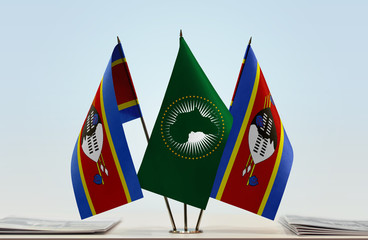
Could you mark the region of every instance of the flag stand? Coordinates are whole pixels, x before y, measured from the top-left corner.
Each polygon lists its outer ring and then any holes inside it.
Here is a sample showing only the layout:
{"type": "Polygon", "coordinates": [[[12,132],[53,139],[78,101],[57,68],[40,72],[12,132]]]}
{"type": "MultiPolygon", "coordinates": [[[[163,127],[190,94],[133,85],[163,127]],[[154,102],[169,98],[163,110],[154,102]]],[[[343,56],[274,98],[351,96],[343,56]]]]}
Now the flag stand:
{"type": "Polygon", "coordinates": [[[187,204],[184,203],[184,229],[182,230],[172,230],[168,231],[171,233],[178,234],[192,234],[201,233],[204,231],[200,230],[199,231],[199,226],[203,212],[202,208],[197,222],[196,227],[194,230],[190,230],[188,229],[187,216],[187,204]]]}

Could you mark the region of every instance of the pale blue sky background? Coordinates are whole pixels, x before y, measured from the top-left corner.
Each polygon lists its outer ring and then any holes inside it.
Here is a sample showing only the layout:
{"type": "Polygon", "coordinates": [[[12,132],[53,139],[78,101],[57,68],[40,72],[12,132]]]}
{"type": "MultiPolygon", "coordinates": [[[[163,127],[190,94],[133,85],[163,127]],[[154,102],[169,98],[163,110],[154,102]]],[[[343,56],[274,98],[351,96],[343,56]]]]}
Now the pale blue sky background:
{"type": "MultiPolygon", "coordinates": [[[[265,76],[294,150],[294,163],[278,216],[288,213],[330,217],[368,219],[368,158],[366,152],[368,147],[367,76],[368,37],[367,33],[368,15],[368,1],[217,1],[16,1],[0,1],[0,59],[1,83],[0,106],[1,111],[0,138],[1,171],[0,178],[0,217],[11,214],[31,216],[56,217],[61,215],[74,219],[79,219],[70,178],[70,160],[76,139],[116,42],[116,36],[120,36],[149,131],[151,131],[169,79],[178,49],[179,30],[183,29],[184,37],[207,75],[225,103],[229,105],[248,39],[253,36],[252,45],[265,76]]],[[[143,191],[146,198],[101,215],[119,217],[129,213],[149,214],[153,212],[166,215],[164,203],[160,196],[143,191]]],[[[136,168],[138,169],[147,143],[138,120],[124,125],[136,168]]],[[[206,213],[243,214],[256,217],[236,208],[211,199],[206,213]]],[[[181,211],[181,204],[173,206],[181,211]]]]}

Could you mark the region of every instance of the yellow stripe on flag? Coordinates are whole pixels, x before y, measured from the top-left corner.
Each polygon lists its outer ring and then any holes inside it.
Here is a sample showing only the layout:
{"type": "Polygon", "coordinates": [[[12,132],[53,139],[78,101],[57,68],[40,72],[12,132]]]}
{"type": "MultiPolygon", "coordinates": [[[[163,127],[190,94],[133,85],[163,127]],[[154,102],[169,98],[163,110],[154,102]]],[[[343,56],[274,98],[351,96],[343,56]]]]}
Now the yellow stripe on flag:
{"type": "Polygon", "coordinates": [[[252,169],[247,182],[247,185],[249,185],[250,178],[252,177],[253,172],[255,168],[255,165],[253,165],[252,169]]]}
{"type": "Polygon", "coordinates": [[[250,160],[252,155],[250,153],[248,159],[246,166],[248,166],[248,164],[250,160]]]}
{"type": "Polygon", "coordinates": [[[270,99],[269,108],[271,108],[272,104],[271,97],[271,93],[270,95],[270,99]]]}
{"type": "Polygon", "coordinates": [[[126,102],[122,104],[118,105],[119,112],[120,111],[124,109],[128,108],[132,106],[138,105],[139,104],[137,99],[133,100],[132,100],[128,102],[126,102]]]}
{"type": "Polygon", "coordinates": [[[224,190],[226,185],[236,157],[244,136],[249,120],[254,104],[257,93],[259,82],[260,72],[260,68],[258,62],[257,65],[257,71],[251,96],[249,102],[247,110],[240,130],[233,150],[223,178],[221,183],[217,194],[216,199],[221,200],[224,190]]]}
{"type": "Polygon", "coordinates": [[[258,215],[262,215],[266,204],[267,202],[274,183],[279,167],[282,155],[284,142],[284,131],[282,122],[280,121],[281,128],[280,135],[280,142],[278,150],[278,152],[276,160],[272,174],[267,188],[263,198],[261,204],[257,213],[258,215]]]}
{"type": "Polygon", "coordinates": [[[80,141],[82,133],[82,130],[79,135],[77,147],[78,162],[80,175],[84,191],[90,208],[92,215],[96,215],[96,212],[89,193],[85,179],[81,162],[80,149],[80,141]]]}
{"type": "Polygon", "coordinates": [[[123,59],[119,59],[111,63],[111,67],[113,67],[124,62],[126,62],[126,58],[121,58],[123,59]]]}
{"type": "Polygon", "coordinates": [[[102,79],[100,88],[100,93],[101,109],[104,126],[108,141],[117,170],[123,187],[126,198],[128,203],[131,202],[131,199],[129,191],[126,183],[125,178],[122,171],[119,160],[118,160],[114,145],[112,140],[110,132],[106,118],[105,107],[104,109],[103,92],[103,79],[102,79]]]}

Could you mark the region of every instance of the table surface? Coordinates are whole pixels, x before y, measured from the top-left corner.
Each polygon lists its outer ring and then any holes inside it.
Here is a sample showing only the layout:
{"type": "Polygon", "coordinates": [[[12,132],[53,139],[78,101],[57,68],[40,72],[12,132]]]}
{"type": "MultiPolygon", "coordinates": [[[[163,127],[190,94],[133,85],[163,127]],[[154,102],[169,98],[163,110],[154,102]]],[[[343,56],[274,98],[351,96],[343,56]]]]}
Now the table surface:
{"type": "MultiPolygon", "coordinates": [[[[162,216],[157,216],[137,214],[132,216],[126,216],[122,218],[120,223],[106,233],[92,234],[26,234],[0,234],[0,239],[153,239],[180,239],[184,238],[195,239],[285,239],[368,239],[368,236],[305,236],[301,237],[294,234],[287,230],[277,221],[271,221],[257,216],[229,215],[225,214],[221,215],[211,215],[202,218],[200,229],[204,232],[195,234],[177,234],[169,233],[171,226],[169,219],[162,216]]],[[[189,231],[196,224],[196,218],[194,221],[188,222],[189,231]]],[[[176,224],[179,230],[183,226],[179,226],[184,221],[180,221],[176,224]]]]}

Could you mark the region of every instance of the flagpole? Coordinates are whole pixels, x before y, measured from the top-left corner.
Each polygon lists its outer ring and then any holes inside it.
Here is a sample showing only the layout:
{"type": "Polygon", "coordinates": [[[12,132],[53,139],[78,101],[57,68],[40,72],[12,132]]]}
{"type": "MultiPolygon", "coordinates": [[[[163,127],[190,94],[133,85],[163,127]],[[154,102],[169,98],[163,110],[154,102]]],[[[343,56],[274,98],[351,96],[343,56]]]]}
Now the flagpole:
{"type": "MultiPolygon", "coordinates": [[[[243,70],[244,65],[248,55],[250,45],[251,45],[252,38],[251,36],[248,43],[248,47],[245,54],[244,59],[244,64],[243,62],[242,67],[240,71],[238,79],[234,93],[233,99],[234,98],[238,85],[239,80],[242,72],[243,70]]],[[[201,209],[197,222],[197,224],[195,230],[198,231],[199,231],[199,227],[201,220],[203,212],[203,209],[201,209]]]]}
{"type": "MultiPolygon", "coordinates": [[[[187,216],[187,205],[188,204],[184,203],[184,231],[185,233],[188,232],[187,216]]],[[[180,28],[180,32],[179,37],[182,38],[183,36],[182,31],[180,28]]]]}
{"type": "MultiPolygon", "coordinates": [[[[250,46],[252,41],[252,37],[250,37],[248,44],[248,46],[250,46]]],[[[244,59],[246,60],[249,50],[249,48],[248,48],[244,59]]]]}
{"type": "MultiPolygon", "coordinates": [[[[184,203],[184,233],[187,233],[188,232],[187,217],[187,205],[188,204],[184,203]]],[[[179,39],[180,38],[184,37],[183,36],[182,30],[180,29],[179,39]]],[[[197,231],[197,228],[196,229],[197,231]]]]}
{"type": "MultiPolygon", "coordinates": [[[[187,204],[184,203],[184,232],[186,233],[188,232],[187,221],[187,204]]],[[[203,209],[201,209],[197,222],[195,229],[196,230],[191,232],[194,233],[198,233],[203,232],[199,230],[199,227],[200,223],[203,213],[203,209]]],[[[182,38],[183,36],[182,30],[180,28],[180,32],[179,37],[182,38]]]]}
{"type": "Polygon", "coordinates": [[[187,232],[188,231],[187,218],[187,204],[184,203],[184,231],[187,232]]]}
{"type": "MultiPolygon", "coordinates": [[[[250,46],[252,41],[252,37],[251,36],[248,43],[248,47],[245,54],[244,59],[244,64],[243,62],[242,67],[239,74],[238,80],[236,84],[236,88],[235,89],[233,98],[234,98],[238,85],[239,80],[244,66],[246,60],[248,55],[249,49],[250,46]]],[[[200,231],[199,228],[201,220],[203,213],[203,211],[205,210],[201,209],[197,222],[195,229],[195,231],[200,231]]],[[[180,29],[180,37],[182,37],[182,32],[180,29]]]]}
{"type": "Polygon", "coordinates": [[[203,212],[203,209],[201,209],[197,222],[195,229],[195,231],[200,231],[199,228],[202,216],[203,212]]]}
{"type": "MultiPolygon", "coordinates": [[[[168,211],[169,213],[170,218],[173,229],[173,231],[175,231],[177,230],[173,216],[171,210],[168,200],[166,196],[164,196],[165,203],[168,211]]],[[[141,118],[140,116],[141,121],[144,131],[147,140],[147,144],[149,141],[149,136],[145,122],[143,116],[143,114],[141,114],[141,118]]],[[[119,37],[117,36],[118,45],[119,44],[121,44],[119,37]]],[[[130,74],[129,73],[129,78],[131,78],[130,74]]]]}

